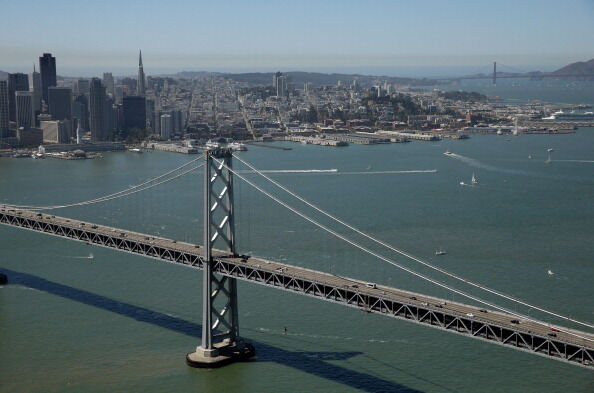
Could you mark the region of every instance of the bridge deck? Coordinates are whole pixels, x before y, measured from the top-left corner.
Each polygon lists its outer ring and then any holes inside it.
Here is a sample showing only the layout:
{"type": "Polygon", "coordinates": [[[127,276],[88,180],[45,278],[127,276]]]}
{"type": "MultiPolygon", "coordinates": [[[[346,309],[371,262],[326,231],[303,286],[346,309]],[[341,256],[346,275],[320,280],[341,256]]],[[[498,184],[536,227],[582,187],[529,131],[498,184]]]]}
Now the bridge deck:
{"type": "MultiPolygon", "coordinates": [[[[213,270],[220,274],[357,308],[365,312],[376,313],[410,321],[559,360],[594,369],[594,335],[553,325],[545,325],[521,319],[509,314],[380,285],[253,257],[232,256],[220,251],[213,251],[213,270]]],[[[202,247],[169,239],[31,211],[11,209],[0,205],[0,223],[158,259],[199,269],[203,266],[202,247]]]]}

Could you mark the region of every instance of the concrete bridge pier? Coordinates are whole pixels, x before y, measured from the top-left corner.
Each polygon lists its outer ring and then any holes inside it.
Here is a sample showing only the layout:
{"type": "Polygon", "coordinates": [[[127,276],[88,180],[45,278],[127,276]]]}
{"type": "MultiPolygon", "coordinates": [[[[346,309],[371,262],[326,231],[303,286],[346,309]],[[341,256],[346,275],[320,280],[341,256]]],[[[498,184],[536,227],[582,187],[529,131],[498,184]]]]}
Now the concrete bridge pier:
{"type": "Polygon", "coordinates": [[[186,361],[189,366],[200,368],[217,368],[238,361],[247,360],[255,356],[255,348],[250,344],[243,341],[239,335],[237,288],[236,278],[214,275],[213,270],[212,248],[217,240],[228,250],[230,256],[237,256],[235,247],[234,230],[233,180],[232,173],[225,166],[232,168],[232,154],[230,149],[215,149],[205,151],[204,180],[204,254],[202,344],[197,347],[195,352],[186,355],[186,361]]]}

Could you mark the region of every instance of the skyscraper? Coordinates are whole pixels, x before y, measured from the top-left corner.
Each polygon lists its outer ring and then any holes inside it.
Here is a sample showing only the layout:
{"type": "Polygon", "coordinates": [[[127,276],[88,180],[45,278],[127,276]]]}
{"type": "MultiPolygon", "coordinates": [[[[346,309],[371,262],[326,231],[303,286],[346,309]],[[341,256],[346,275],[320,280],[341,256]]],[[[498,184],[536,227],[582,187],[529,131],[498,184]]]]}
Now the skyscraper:
{"type": "Polygon", "coordinates": [[[167,114],[164,114],[160,116],[160,135],[162,139],[168,139],[171,137],[172,125],[172,119],[171,115],[167,114]]]}
{"type": "Polygon", "coordinates": [[[49,107],[48,111],[51,115],[53,120],[72,120],[72,89],[65,87],[50,87],[48,90],[48,103],[49,107]]]}
{"type": "Polygon", "coordinates": [[[7,81],[0,80],[0,138],[8,137],[9,127],[9,113],[8,90],[7,81]]]}
{"type": "Polygon", "coordinates": [[[81,131],[89,131],[89,101],[86,95],[77,95],[73,102],[72,109],[72,116],[78,120],[77,124],[81,131]]]}
{"type": "Polygon", "coordinates": [[[57,85],[56,70],[56,59],[49,53],[44,53],[42,57],[39,58],[40,70],[41,74],[42,90],[42,97],[47,104],[48,100],[48,88],[57,85]]]}
{"type": "Polygon", "coordinates": [[[99,78],[92,78],[90,86],[90,106],[89,104],[91,140],[94,141],[103,141],[109,139],[108,130],[107,118],[108,110],[106,100],[106,90],[99,78]]]}
{"type": "Polygon", "coordinates": [[[88,94],[90,89],[90,83],[88,79],[79,79],[77,82],[77,88],[78,94],[88,94]]]}
{"type": "Polygon", "coordinates": [[[146,101],[145,97],[139,96],[125,96],[123,99],[123,129],[126,135],[131,128],[146,129],[146,101]]]}
{"type": "Polygon", "coordinates": [[[33,71],[29,76],[29,90],[33,92],[33,109],[37,112],[41,112],[42,87],[41,78],[41,74],[35,70],[35,64],[33,71]]]}
{"type": "Polygon", "coordinates": [[[8,89],[9,111],[9,117],[10,121],[16,121],[16,98],[15,93],[18,91],[29,91],[28,75],[21,73],[15,73],[13,74],[8,74],[8,89]]]}
{"type": "Polygon", "coordinates": [[[139,67],[138,72],[137,91],[137,95],[140,96],[144,96],[145,94],[145,77],[143,69],[142,59],[142,55],[140,50],[139,57],[139,67]]]}
{"type": "Polygon", "coordinates": [[[27,129],[34,126],[34,116],[33,99],[34,95],[33,92],[27,91],[17,91],[16,94],[16,105],[17,127],[23,127],[27,129]]]}
{"type": "Polygon", "coordinates": [[[68,137],[72,136],[73,127],[72,118],[72,89],[65,87],[48,87],[48,111],[52,118],[52,120],[58,120],[63,121],[66,125],[68,137]]]}
{"type": "Polygon", "coordinates": [[[103,84],[106,88],[107,93],[113,98],[115,98],[115,84],[114,79],[112,73],[103,73],[103,84]]]}

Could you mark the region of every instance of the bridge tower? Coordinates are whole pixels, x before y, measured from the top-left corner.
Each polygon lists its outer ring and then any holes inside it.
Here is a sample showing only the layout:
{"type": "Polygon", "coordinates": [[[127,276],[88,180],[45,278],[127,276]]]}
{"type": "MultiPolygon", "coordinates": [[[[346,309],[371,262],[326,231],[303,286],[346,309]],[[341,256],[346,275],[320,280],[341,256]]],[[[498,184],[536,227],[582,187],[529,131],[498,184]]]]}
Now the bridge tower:
{"type": "Polygon", "coordinates": [[[492,84],[495,85],[496,85],[497,71],[497,64],[496,60],[493,64],[493,69],[492,84]]]}
{"type": "Polygon", "coordinates": [[[205,151],[204,180],[204,233],[203,300],[202,342],[195,352],[187,355],[186,360],[189,366],[203,368],[213,368],[220,367],[233,362],[250,358],[256,354],[253,346],[242,341],[239,335],[237,289],[236,279],[228,276],[218,276],[214,274],[212,253],[215,242],[219,241],[229,253],[229,256],[236,256],[234,225],[233,180],[232,173],[228,168],[232,168],[232,150],[219,148],[205,151]]]}

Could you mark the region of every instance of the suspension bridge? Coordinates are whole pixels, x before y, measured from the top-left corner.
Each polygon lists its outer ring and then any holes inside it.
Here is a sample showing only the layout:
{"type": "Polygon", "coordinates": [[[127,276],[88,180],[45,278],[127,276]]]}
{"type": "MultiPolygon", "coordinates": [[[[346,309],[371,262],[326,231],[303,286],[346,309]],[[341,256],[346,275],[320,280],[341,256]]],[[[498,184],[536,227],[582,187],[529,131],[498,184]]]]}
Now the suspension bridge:
{"type": "Polygon", "coordinates": [[[0,224],[7,225],[151,258],[203,271],[203,286],[202,341],[195,351],[186,356],[187,364],[194,367],[213,368],[254,357],[257,349],[242,339],[239,332],[237,279],[355,308],[368,313],[375,313],[450,332],[594,370],[594,333],[552,324],[515,312],[421,273],[386,256],[321,223],[267,191],[245,175],[245,171],[238,171],[233,168],[233,158],[272,184],[333,221],[379,245],[434,271],[484,292],[588,329],[594,329],[594,325],[551,311],[457,275],[386,243],[334,216],[290,190],[227,149],[214,149],[204,152],[204,162],[198,165],[198,158],[152,179],[118,192],[83,202],[49,206],[0,205],[0,224]],[[234,191],[234,178],[239,179],[298,216],[353,247],[418,278],[463,297],[480,306],[456,302],[348,277],[242,254],[236,249],[234,191]],[[204,195],[203,244],[199,245],[55,215],[46,212],[56,209],[100,203],[145,191],[183,176],[203,167],[204,195]]]}
{"type": "Polygon", "coordinates": [[[519,79],[517,78],[541,79],[546,78],[550,79],[561,78],[594,78],[594,73],[572,74],[567,74],[552,72],[529,71],[523,70],[496,62],[493,62],[492,66],[485,66],[475,72],[465,76],[453,78],[448,78],[449,81],[455,81],[477,79],[491,79],[493,85],[496,85],[498,79],[519,79]]]}

